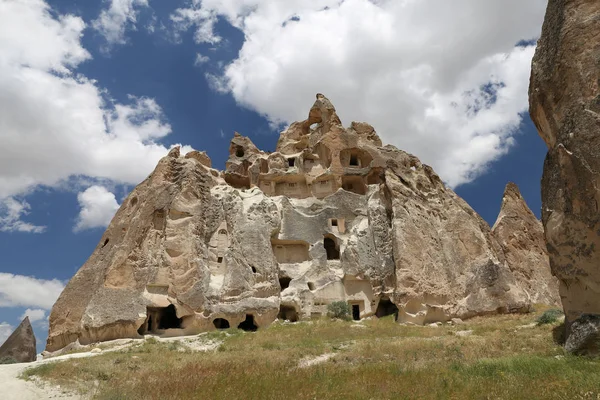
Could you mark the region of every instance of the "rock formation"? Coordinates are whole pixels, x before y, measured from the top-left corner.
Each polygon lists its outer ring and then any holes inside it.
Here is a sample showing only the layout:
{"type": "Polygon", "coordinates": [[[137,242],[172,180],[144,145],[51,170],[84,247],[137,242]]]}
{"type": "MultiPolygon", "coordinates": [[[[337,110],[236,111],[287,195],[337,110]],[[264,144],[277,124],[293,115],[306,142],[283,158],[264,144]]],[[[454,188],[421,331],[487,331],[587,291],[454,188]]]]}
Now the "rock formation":
{"type": "Polygon", "coordinates": [[[0,347],[0,359],[9,358],[21,363],[32,362],[36,360],[36,341],[34,333],[28,317],[25,318],[16,329],[0,347]]]}
{"type": "Polygon", "coordinates": [[[149,333],[173,335],[233,327],[250,330],[266,327],[277,318],[295,321],[325,314],[331,301],[348,301],[355,319],[396,314],[398,321],[422,324],[490,313],[528,311],[531,304],[530,294],[519,285],[487,223],[441,181],[434,171],[415,157],[382,142],[371,125],[354,122],[344,129],[330,100],[319,94],[305,121],[293,123],[280,137],[274,153],[261,152],[249,139],[236,133],[231,143],[225,172],[213,169],[206,154],[194,151],[182,156],[177,147],[159,162],[154,172],[131,192],[116,214],[93,254],[68,284],[51,311],[47,350],[53,351],[73,342],[87,343],[149,333]]]}
{"type": "Polygon", "coordinates": [[[549,0],[541,36],[532,65],[530,89],[530,114],[549,150],[545,161],[542,182],[542,216],[552,272],[560,280],[560,293],[566,317],[567,333],[569,337],[571,325],[579,318],[587,314],[600,315],[600,89],[600,23],[600,2],[593,0],[549,0]]]}
{"type": "Polygon", "coordinates": [[[519,285],[528,292],[533,303],[541,303],[549,305],[556,305],[560,302],[557,279],[551,275],[542,224],[528,207],[516,184],[509,183],[505,190],[499,215],[492,229],[492,233],[502,248],[505,255],[507,264],[513,273],[519,285]]]}

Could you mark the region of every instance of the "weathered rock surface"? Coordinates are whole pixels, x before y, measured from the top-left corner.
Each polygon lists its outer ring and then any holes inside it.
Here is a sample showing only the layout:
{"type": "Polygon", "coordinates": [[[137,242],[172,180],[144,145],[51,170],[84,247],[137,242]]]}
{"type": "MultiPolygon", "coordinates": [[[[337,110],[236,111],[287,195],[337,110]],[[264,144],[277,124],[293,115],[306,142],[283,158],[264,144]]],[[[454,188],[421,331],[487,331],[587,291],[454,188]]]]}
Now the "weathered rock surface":
{"type": "Polygon", "coordinates": [[[0,347],[0,359],[5,358],[11,358],[20,363],[32,362],[36,360],[36,341],[34,333],[28,317],[26,317],[15,330],[0,347]]]}
{"type": "Polygon", "coordinates": [[[423,324],[484,314],[530,310],[531,301],[527,291],[520,287],[487,223],[439,179],[433,170],[413,156],[383,143],[369,124],[353,122],[349,128],[343,127],[330,100],[319,94],[306,120],[292,124],[280,137],[275,153],[262,152],[247,138],[236,133],[231,143],[225,172],[212,169],[207,155],[195,151],[182,157],[176,148],[160,161],[154,172],[128,195],[92,255],[67,285],[51,312],[47,350],[53,351],[78,340],[81,344],[144,334],[180,335],[230,327],[253,329],[265,327],[277,318],[293,321],[326,314],[328,303],[341,300],[350,303],[354,318],[398,314],[398,321],[423,324]]]}
{"type": "Polygon", "coordinates": [[[533,303],[541,303],[551,305],[560,304],[560,299],[558,291],[558,280],[551,274],[542,224],[529,208],[520,193],[518,186],[511,182],[506,186],[499,215],[492,229],[492,233],[502,248],[508,265],[515,277],[519,286],[526,290],[533,303]]]}
{"type": "Polygon", "coordinates": [[[545,162],[542,183],[542,216],[552,272],[560,281],[560,293],[566,317],[567,336],[572,324],[583,314],[600,315],[600,131],[600,23],[600,2],[593,0],[549,0],[541,38],[533,61],[530,89],[530,114],[549,150],[545,162]]]}

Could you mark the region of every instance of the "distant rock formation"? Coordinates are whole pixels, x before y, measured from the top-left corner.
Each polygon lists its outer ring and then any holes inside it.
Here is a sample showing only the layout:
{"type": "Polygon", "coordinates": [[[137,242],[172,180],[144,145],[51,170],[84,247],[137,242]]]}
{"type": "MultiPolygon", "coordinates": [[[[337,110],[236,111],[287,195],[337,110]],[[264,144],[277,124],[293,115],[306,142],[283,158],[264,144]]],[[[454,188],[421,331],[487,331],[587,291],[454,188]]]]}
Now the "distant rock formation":
{"type": "MultiPolygon", "coordinates": [[[[530,114],[549,150],[545,162],[542,183],[542,216],[552,272],[560,281],[560,292],[566,316],[567,336],[571,334],[571,325],[585,314],[600,315],[600,62],[600,3],[596,0],[549,0],[542,32],[533,62],[530,89],[530,114]]],[[[586,317],[585,326],[596,319],[586,317]]]]}
{"type": "Polygon", "coordinates": [[[551,305],[558,305],[560,301],[558,290],[558,280],[551,275],[542,224],[529,208],[520,193],[518,186],[511,182],[506,186],[499,215],[492,229],[492,233],[502,248],[505,255],[507,264],[513,273],[519,285],[528,292],[533,303],[541,303],[551,305]]]}
{"type": "Polygon", "coordinates": [[[13,359],[20,363],[32,362],[36,360],[36,341],[34,333],[28,317],[25,318],[16,329],[0,347],[0,359],[6,358],[13,359]]]}
{"type": "Polygon", "coordinates": [[[178,335],[231,327],[252,330],[265,327],[278,318],[293,321],[326,314],[328,304],[335,301],[349,302],[354,319],[396,314],[398,321],[421,324],[492,313],[529,311],[531,304],[530,293],[519,285],[487,223],[466,202],[444,185],[434,171],[415,157],[382,142],[371,125],[354,122],[344,129],[332,103],[320,93],[306,120],[294,123],[280,136],[275,153],[262,152],[249,139],[236,133],[231,143],[225,172],[212,169],[208,155],[194,151],[182,156],[177,147],[159,162],[154,172],[131,192],[116,214],[93,254],[68,284],[51,311],[47,350],[54,351],[74,342],[86,343],[145,334],[178,335]]]}

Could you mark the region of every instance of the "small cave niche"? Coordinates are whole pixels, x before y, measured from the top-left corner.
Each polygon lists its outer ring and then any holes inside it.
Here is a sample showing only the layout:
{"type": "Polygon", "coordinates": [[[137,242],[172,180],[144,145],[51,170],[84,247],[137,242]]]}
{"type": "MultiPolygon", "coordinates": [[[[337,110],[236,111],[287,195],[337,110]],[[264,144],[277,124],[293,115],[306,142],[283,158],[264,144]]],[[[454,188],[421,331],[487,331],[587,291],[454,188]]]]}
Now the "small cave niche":
{"type": "Polygon", "coordinates": [[[287,160],[288,162],[288,166],[291,168],[295,166],[295,161],[297,160],[293,157],[287,160]]]}
{"type": "Polygon", "coordinates": [[[129,201],[129,205],[132,207],[133,207],[137,204],[138,200],[139,199],[135,196],[129,201]]]}
{"type": "Polygon", "coordinates": [[[382,298],[379,302],[375,314],[377,318],[380,318],[392,315],[394,315],[394,319],[397,320],[398,316],[399,309],[390,299],[386,298],[382,298]]]}
{"type": "Polygon", "coordinates": [[[281,305],[279,311],[277,318],[284,321],[297,322],[299,319],[298,314],[295,308],[291,306],[281,305]]]}
{"type": "Polygon", "coordinates": [[[313,291],[315,290],[315,286],[314,282],[308,282],[307,285],[309,289],[309,290],[313,291]]]}
{"type": "Polygon", "coordinates": [[[217,259],[217,263],[222,263],[223,261],[223,257],[221,256],[220,255],[217,259]]]}
{"type": "Polygon", "coordinates": [[[369,152],[362,149],[356,148],[348,148],[350,149],[345,149],[340,152],[340,160],[343,166],[346,167],[363,168],[368,167],[371,163],[373,159],[369,152]]]}
{"type": "Polygon", "coordinates": [[[329,260],[338,260],[340,259],[340,255],[339,246],[335,237],[331,235],[324,236],[324,240],[323,244],[326,251],[328,261],[329,260]]]}
{"type": "Polygon", "coordinates": [[[237,148],[235,153],[236,157],[240,158],[244,156],[245,154],[243,147],[239,146],[237,148]]]}
{"type": "Polygon", "coordinates": [[[217,318],[213,320],[213,325],[214,325],[216,329],[221,330],[228,329],[230,328],[230,324],[228,320],[223,318],[217,318]]]}
{"type": "Polygon", "coordinates": [[[362,178],[358,176],[343,176],[342,179],[342,188],[347,191],[355,193],[355,194],[364,195],[366,194],[367,190],[366,186],[362,178]]]}
{"type": "Polygon", "coordinates": [[[256,267],[252,266],[251,269],[254,274],[258,273],[257,272],[257,271],[256,267]]]}
{"type": "Polygon", "coordinates": [[[106,247],[106,246],[109,242],[109,240],[110,239],[106,238],[102,246],[102,248],[106,247]]]}
{"type": "Polygon", "coordinates": [[[254,316],[250,314],[247,314],[245,320],[241,323],[238,326],[238,330],[239,329],[252,332],[257,331],[258,327],[255,323],[254,318],[254,316]]]}
{"type": "Polygon", "coordinates": [[[153,228],[160,231],[165,229],[166,221],[166,213],[164,209],[158,209],[153,212],[152,222],[153,228]]]}
{"type": "Polygon", "coordinates": [[[281,276],[283,277],[279,277],[279,282],[281,289],[281,291],[283,291],[289,287],[292,280],[291,278],[286,276],[281,276]]]}
{"type": "Polygon", "coordinates": [[[357,154],[351,154],[350,157],[349,164],[350,166],[354,166],[359,167],[360,165],[359,161],[358,156],[357,154]]]}

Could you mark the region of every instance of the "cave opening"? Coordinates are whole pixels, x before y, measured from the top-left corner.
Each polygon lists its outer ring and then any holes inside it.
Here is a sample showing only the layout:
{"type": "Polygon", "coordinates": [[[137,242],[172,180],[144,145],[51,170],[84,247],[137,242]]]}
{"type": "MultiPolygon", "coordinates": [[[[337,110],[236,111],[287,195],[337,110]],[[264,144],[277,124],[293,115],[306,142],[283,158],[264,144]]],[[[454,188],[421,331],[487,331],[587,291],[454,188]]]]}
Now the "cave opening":
{"type": "Polygon", "coordinates": [[[329,260],[339,260],[340,258],[340,254],[339,249],[336,242],[333,238],[329,237],[325,237],[324,240],[324,247],[326,251],[328,261],[329,260]]]}
{"type": "Polygon", "coordinates": [[[292,279],[289,277],[284,276],[279,278],[280,288],[281,286],[281,291],[282,291],[288,288],[292,279]]]}
{"type": "Polygon", "coordinates": [[[277,318],[281,320],[286,320],[291,322],[295,322],[299,321],[298,314],[295,308],[291,306],[281,305],[280,308],[277,318]]]}
{"type": "Polygon", "coordinates": [[[360,320],[360,308],[358,304],[353,304],[352,307],[352,314],[353,320],[357,321],[360,320]]]}
{"type": "Polygon", "coordinates": [[[213,320],[213,325],[214,325],[216,329],[221,330],[228,329],[230,328],[230,324],[228,320],[223,318],[215,318],[217,319],[213,320]]]}
{"type": "Polygon", "coordinates": [[[254,318],[254,316],[250,314],[247,314],[245,320],[241,323],[238,326],[238,330],[239,329],[252,332],[257,331],[258,327],[255,323],[254,318]]]}
{"type": "Polygon", "coordinates": [[[375,313],[376,317],[380,318],[392,315],[394,315],[394,319],[397,320],[399,310],[397,306],[389,299],[384,298],[380,300],[375,313]]]}

